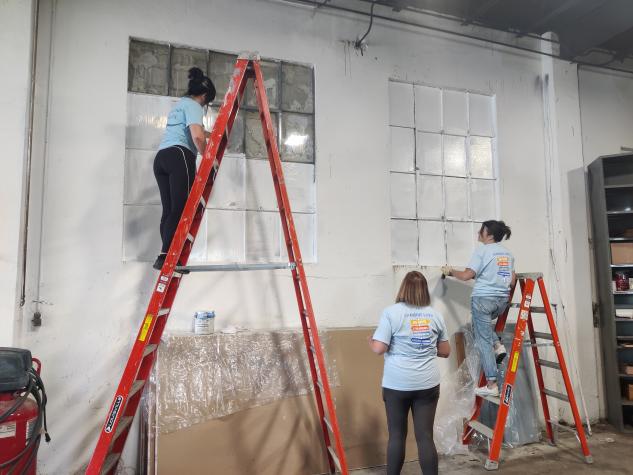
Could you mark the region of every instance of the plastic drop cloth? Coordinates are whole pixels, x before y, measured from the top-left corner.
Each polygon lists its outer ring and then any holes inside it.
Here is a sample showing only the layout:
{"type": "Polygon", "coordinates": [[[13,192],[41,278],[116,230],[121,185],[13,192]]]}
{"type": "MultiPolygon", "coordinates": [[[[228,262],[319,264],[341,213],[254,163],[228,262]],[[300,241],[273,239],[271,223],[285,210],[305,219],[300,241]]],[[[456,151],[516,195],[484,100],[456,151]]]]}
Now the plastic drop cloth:
{"type": "MultiPolygon", "coordinates": [[[[155,384],[156,410],[156,426],[158,433],[169,433],[204,421],[221,417],[246,409],[270,403],[282,398],[306,394],[312,390],[312,381],[302,331],[248,331],[234,334],[223,334],[199,335],[174,333],[165,335],[159,348],[158,359],[153,376],[155,384]]],[[[326,353],[327,371],[331,387],[339,384],[334,362],[328,361],[326,353]]],[[[326,332],[319,332],[324,352],[327,338],[326,332]]]]}
{"type": "MultiPolygon", "coordinates": [[[[474,388],[478,384],[481,369],[478,353],[474,346],[472,330],[470,324],[461,328],[464,334],[466,357],[464,361],[456,371],[444,375],[441,381],[441,395],[436,414],[434,430],[434,437],[437,451],[442,454],[451,455],[468,453],[468,446],[462,444],[464,421],[470,419],[473,412],[475,400],[474,388]]],[[[540,435],[531,372],[526,371],[525,361],[532,361],[532,356],[529,352],[529,347],[523,348],[504,435],[504,443],[514,446],[540,441],[540,435]]],[[[489,426],[493,426],[496,415],[496,406],[484,400],[480,421],[489,426]]],[[[472,443],[487,446],[487,440],[476,432],[471,439],[472,443]]],[[[511,346],[512,334],[501,335],[508,352],[511,346]]],[[[505,375],[505,367],[509,358],[506,358],[500,369],[500,383],[505,375]]],[[[509,323],[506,327],[508,332],[513,331],[514,326],[509,323]]]]}

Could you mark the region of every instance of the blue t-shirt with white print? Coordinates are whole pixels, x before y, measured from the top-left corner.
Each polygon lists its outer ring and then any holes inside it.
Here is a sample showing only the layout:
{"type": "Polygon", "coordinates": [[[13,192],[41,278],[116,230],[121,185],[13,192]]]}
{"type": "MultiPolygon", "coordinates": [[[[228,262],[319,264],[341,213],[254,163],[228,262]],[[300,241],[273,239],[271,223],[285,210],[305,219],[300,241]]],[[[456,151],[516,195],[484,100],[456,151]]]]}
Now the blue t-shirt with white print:
{"type": "Polygon", "coordinates": [[[417,307],[408,305],[404,303],[397,303],[386,308],[382,313],[379,324],[372,338],[390,346],[384,356],[384,367],[382,387],[402,391],[414,391],[432,388],[440,384],[440,374],[437,359],[437,345],[439,341],[448,341],[448,335],[445,323],[442,315],[431,307],[417,307]]]}
{"type": "Polygon", "coordinates": [[[188,97],[182,97],[174,106],[168,115],[166,127],[162,140],[159,146],[159,150],[174,146],[183,146],[187,148],[196,155],[198,152],[188,127],[193,124],[203,125],[203,108],[198,102],[188,97]]]}
{"type": "Polygon", "coordinates": [[[511,284],[514,267],[514,257],[505,247],[498,243],[491,243],[478,246],[475,250],[467,266],[475,272],[475,283],[472,296],[483,297],[487,296],[491,297],[504,296],[508,296],[511,284]]]}

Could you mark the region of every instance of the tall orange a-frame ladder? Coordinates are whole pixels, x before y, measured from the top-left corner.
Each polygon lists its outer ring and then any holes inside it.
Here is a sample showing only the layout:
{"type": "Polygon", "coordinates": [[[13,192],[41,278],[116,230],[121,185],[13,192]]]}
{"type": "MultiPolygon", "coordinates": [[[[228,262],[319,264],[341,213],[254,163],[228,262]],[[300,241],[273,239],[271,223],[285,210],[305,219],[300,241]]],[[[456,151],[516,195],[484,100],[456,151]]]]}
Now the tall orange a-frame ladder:
{"type": "MultiPolygon", "coordinates": [[[[485,464],[486,470],[496,470],[498,466],[507,418],[512,398],[519,360],[524,342],[526,327],[529,333],[529,344],[532,348],[536,374],[546,427],[547,436],[551,444],[555,443],[552,425],[559,424],[551,419],[547,397],[552,397],[569,403],[575,423],[575,434],[580,444],[586,463],[592,463],[593,459],[590,453],[571,382],[561,346],[552,310],[541,273],[516,274],[520,285],[522,296],[519,313],[504,383],[499,397],[476,397],[475,412],[464,427],[463,443],[469,443],[474,430],[490,440],[488,458],[485,464]],[[561,372],[564,383],[566,395],[545,387],[542,371],[543,366],[561,372]],[[487,426],[477,420],[484,398],[498,407],[496,422],[493,428],[487,426]],[[557,361],[549,361],[540,357],[538,348],[543,343],[537,343],[537,339],[550,341],[555,350],[557,361]],[[532,313],[545,314],[550,332],[535,332],[532,317],[532,313]],[[537,285],[544,307],[532,307],[533,293],[537,285]]],[[[501,333],[505,327],[510,307],[517,305],[512,303],[498,319],[495,328],[495,333],[501,333]]],[[[484,385],[486,380],[483,373],[480,378],[479,386],[484,385]]],[[[515,290],[513,287],[509,296],[511,300],[515,290]]]]}
{"type": "Polygon", "coordinates": [[[336,413],[327,376],[326,367],[313,310],[279,155],[258,55],[254,54],[239,55],[224,101],[214,125],[193,185],[168,253],[152,294],[147,310],[102,429],[94,452],[86,471],[86,475],[107,475],[114,474],[123,450],[133,418],[137,411],[141,395],[156,357],[156,352],[183,275],[193,271],[278,269],[287,268],[291,269],[313,384],[316,402],[330,473],[340,472],[347,475],[348,470],[336,413]],[[209,266],[190,266],[186,265],[219,169],[232,127],[249,79],[253,79],[282,224],[289,262],[284,264],[268,264],[209,266]]]}

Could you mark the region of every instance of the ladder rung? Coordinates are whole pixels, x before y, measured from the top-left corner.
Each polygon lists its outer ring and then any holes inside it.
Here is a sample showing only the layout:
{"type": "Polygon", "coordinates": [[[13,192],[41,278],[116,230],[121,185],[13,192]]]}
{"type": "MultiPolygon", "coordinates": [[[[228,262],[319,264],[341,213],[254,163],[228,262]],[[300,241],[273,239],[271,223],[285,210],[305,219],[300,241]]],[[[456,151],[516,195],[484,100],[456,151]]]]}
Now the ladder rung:
{"type": "Polygon", "coordinates": [[[317,380],[316,383],[316,384],[319,388],[322,394],[324,391],[324,390],[323,386],[321,382],[317,380]]]}
{"type": "Polygon", "coordinates": [[[543,388],[542,392],[547,395],[564,401],[569,402],[569,397],[566,395],[549,389],[543,388]]]}
{"type": "MultiPolygon", "coordinates": [[[[541,306],[531,306],[530,309],[531,313],[545,313],[545,308],[541,306]]],[[[521,304],[516,302],[509,305],[513,308],[520,308],[521,304]]]]}
{"type": "Polygon", "coordinates": [[[552,343],[535,343],[533,344],[528,341],[526,342],[524,342],[524,346],[527,347],[551,347],[555,345],[552,343]]]}
{"type": "Polygon", "coordinates": [[[188,240],[193,243],[194,242],[194,238],[192,234],[191,233],[187,233],[187,240],[188,240]]]}
{"type": "Polygon", "coordinates": [[[120,458],[121,457],[121,453],[114,453],[109,455],[108,455],[104,462],[104,463],[101,470],[101,475],[106,475],[116,464],[120,458]]]}
{"type": "Polygon", "coordinates": [[[496,405],[500,405],[500,399],[499,397],[491,396],[485,396],[482,398],[496,405]]]}
{"type": "Polygon", "coordinates": [[[128,395],[128,399],[132,397],[135,394],[144,386],[145,382],[145,380],[135,380],[133,384],[128,395]]]}
{"type": "Polygon", "coordinates": [[[339,459],[334,450],[331,446],[328,446],[328,451],[333,460],[336,467],[339,471],[342,471],[339,459]]]}
{"type": "Polygon", "coordinates": [[[548,333],[538,332],[534,332],[534,337],[537,338],[541,339],[552,340],[553,342],[553,337],[552,335],[548,333]]]}
{"type": "Polygon", "coordinates": [[[230,271],[268,270],[281,269],[294,269],[297,265],[293,263],[273,263],[251,264],[241,264],[236,263],[232,264],[207,265],[187,266],[178,266],[175,270],[182,273],[199,272],[230,271]]]}
{"type": "Polygon", "coordinates": [[[123,416],[120,420],[114,435],[113,440],[116,440],[120,435],[132,422],[134,417],[132,416],[123,416]]]}
{"type": "Polygon", "coordinates": [[[539,365],[555,369],[560,370],[560,364],[555,362],[550,361],[541,359],[539,359],[538,362],[539,365]]]}
{"type": "Polygon", "coordinates": [[[204,198],[204,197],[201,196],[200,199],[199,203],[204,209],[206,206],[206,202],[204,198]]]}
{"type": "Polygon", "coordinates": [[[492,440],[494,433],[493,429],[476,420],[472,420],[468,422],[468,426],[488,438],[492,440]]]}
{"type": "Polygon", "coordinates": [[[143,357],[144,357],[155,351],[158,345],[156,344],[148,344],[145,348],[143,353],[143,357]]]}
{"type": "Polygon", "coordinates": [[[328,419],[324,415],[323,420],[324,422],[327,427],[332,434],[334,434],[333,428],[332,427],[328,419]]]}
{"type": "Polygon", "coordinates": [[[170,308],[163,308],[159,310],[158,315],[159,316],[161,316],[169,314],[170,310],[170,308]]]}
{"type": "Polygon", "coordinates": [[[543,277],[542,273],[537,272],[535,273],[520,273],[516,274],[516,278],[519,280],[525,279],[529,279],[536,280],[543,277]]]}

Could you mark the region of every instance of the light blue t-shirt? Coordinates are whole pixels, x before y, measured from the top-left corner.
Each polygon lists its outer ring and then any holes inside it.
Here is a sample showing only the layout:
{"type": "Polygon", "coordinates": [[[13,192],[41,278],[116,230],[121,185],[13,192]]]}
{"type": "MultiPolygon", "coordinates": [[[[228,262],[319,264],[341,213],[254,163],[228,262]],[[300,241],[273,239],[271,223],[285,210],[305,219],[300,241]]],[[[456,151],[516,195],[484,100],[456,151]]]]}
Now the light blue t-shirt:
{"type": "Polygon", "coordinates": [[[190,125],[195,124],[203,125],[203,108],[198,102],[188,97],[182,97],[178,103],[176,103],[168,115],[166,128],[161,142],[158,149],[161,150],[173,146],[183,146],[187,148],[195,154],[198,153],[189,128],[190,125]]]}
{"type": "Polygon", "coordinates": [[[508,296],[511,284],[512,276],[514,269],[514,258],[510,252],[499,243],[483,244],[476,248],[467,266],[475,272],[475,283],[472,296],[508,296]]]}
{"type": "Polygon", "coordinates": [[[402,391],[414,391],[432,388],[440,384],[440,375],[437,359],[437,347],[438,341],[448,341],[448,336],[446,326],[442,315],[429,306],[421,308],[408,305],[404,303],[397,303],[386,308],[382,313],[379,324],[372,338],[386,344],[390,347],[384,356],[384,367],[382,387],[402,391]]]}

